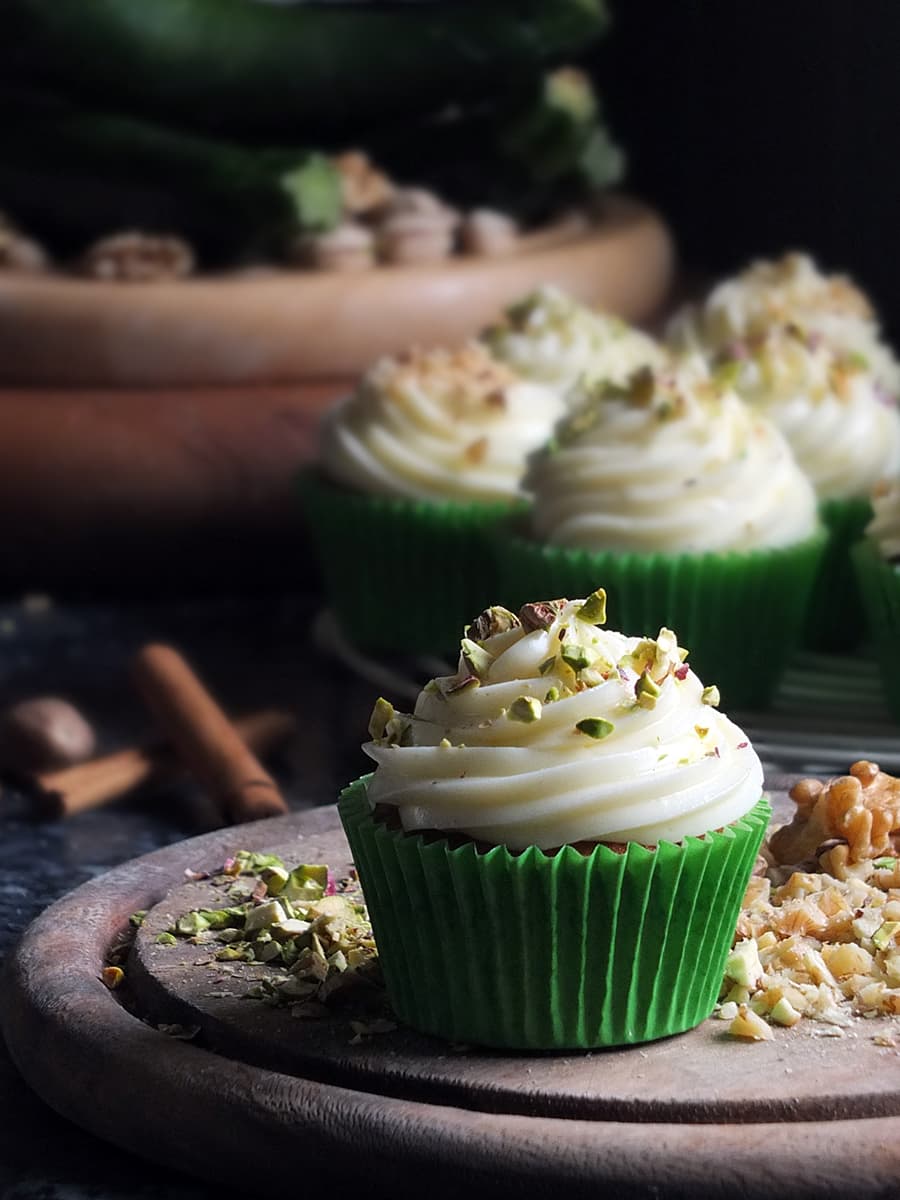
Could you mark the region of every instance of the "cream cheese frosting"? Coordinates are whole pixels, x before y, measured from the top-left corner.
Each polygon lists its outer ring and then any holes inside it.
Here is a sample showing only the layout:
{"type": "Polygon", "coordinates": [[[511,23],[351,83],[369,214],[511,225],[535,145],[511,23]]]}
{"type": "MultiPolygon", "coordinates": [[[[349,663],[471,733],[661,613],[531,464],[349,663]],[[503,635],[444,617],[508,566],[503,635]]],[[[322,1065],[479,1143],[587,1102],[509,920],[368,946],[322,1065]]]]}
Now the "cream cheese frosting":
{"type": "Polygon", "coordinates": [[[674,633],[663,628],[655,639],[632,637],[603,629],[605,598],[601,589],[586,600],[556,601],[523,606],[518,616],[498,607],[486,611],[466,630],[456,675],[432,680],[419,695],[413,714],[399,714],[383,699],[376,704],[365,751],[378,765],[366,788],[370,804],[396,807],[403,829],[459,832],[518,851],[532,845],[547,849],[582,841],[639,842],[649,846],[717,830],[746,814],[761,798],[763,777],[760,762],[742,731],[717,709],[717,689],[705,687],[688,667],[674,633]]]}
{"type": "Polygon", "coordinates": [[[522,496],[521,479],[529,452],[546,439],[564,404],[553,390],[521,379],[509,368],[493,359],[484,347],[474,343],[457,350],[434,349],[381,360],[362,380],[356,392],[334,407],[323,422],[320,446],[321,468],[330,478],[360,491],[408,499],[492,502],[514,500],[522,496]]]}
{"type": "Polygon", "coordinates": [[[554,286],[545,285],[507,309],[504,320],[484,333],[483,338],[495,356],[508,364],[525,377],[550,385],[564,391],[581,377],[623,383],[639,368],[661,362],[663,351],[654,339],[614,316],[596,311],[579,303],[554,286]]]}
{"type": "Polygon", "coordinates": [[[883,558],[900,563],[900,478],[881,481],[873,491],[871,499],[874,516],[865,531],[866,535],[878,544],[883,558]]]}
{"type": "Polygon", "coordinates": [[[770,326],[796,323],[821,335],[836,352],[865,359],[879,388],[892,398],[900,397],[900,364],[883,339],[875,313],[866,295],[845,275],[825,275],[809,255],[793,252],[775,260],[761,260],[714,288],[702,305],[685,307],[670,323],[668,340],[682,349],[726,350],[740,344],[746,337],[765,332],[770,326]]]}
{"type": "Polygon", "coordinates": [[[900,416],[896,407],[886,399],[864,357],[837,351],[817,333],[793,323],[774,326],[745,340],[723,368],[733,374],[734,386],[741,396],[769,417],[784,433],[802,469],[810,477],[820,500],[867,496],[880,477],[900,471],[900,416]]]}
{"type": "Polygon", "coordinates": [[[750,410],[726,383],[714,377],[699,355],[635,376],[626,388],[582,385],[570,398],[571,411],[559,421],[552,441],[533,457],[525,482],[534,498],[531,520],[534,535],[544,542],[596,551],[692,553],[777,547],[801,542],[817,529],[816,497],[781,433],[763,416],[750,410]]]}

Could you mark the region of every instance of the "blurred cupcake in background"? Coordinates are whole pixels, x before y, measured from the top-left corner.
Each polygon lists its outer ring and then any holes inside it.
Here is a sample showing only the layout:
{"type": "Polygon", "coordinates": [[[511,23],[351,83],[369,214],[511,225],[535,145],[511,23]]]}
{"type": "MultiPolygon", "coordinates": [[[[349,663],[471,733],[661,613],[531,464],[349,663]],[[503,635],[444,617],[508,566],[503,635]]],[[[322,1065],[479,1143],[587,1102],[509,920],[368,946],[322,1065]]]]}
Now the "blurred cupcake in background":
{"type": "Polygon", "coordinates": [[[698,355],[654,371],[643,369],[624,387],[583,383],[571,395],[571,411],[561,419],[548,446],[534,456],[525,481],[534,498],[529,515],[494,538],[502,594],[515,604],[534,594],[582,594],[593,580],[602,580],[627,633],[641,633],[666,625],[679,630],[700,673],[715,678],[731,706],[763,706],[768,702],[803,626],[808,600],[824,545],[813,488],[797,464],[785,438],[766,417],[749,409],[726,382],[716,378],[698,355]]]}
{"type": "Polygon", "coordinates": [[[895,719],[900,721],[900,673],[897,668],[900,643],[900,476],[879,482],[872,495],[873,518],[865,529],[865,538],[853,547],[852,554],[867,620],[873,637],[877,661],[888,705],[895,719]]]}
{"type": "Polygon", "coordinates": [[[717,369],[729,374],[738,393],[782,429],[801,467],[813,483],[830,537],[816,591],[828,601],[811,607],[807,638],[809,645],[825,649],[849,648],[858,642],[864,627],[858,592],[848,554],[850,545],[859,538],[872,516],[869,496],[878,479],[900,471],[900,415],[894,403],[888,403],[878,379],[863,354],[839,349],[816,330],[795,322],[772,326],[719,356],[717,369]]]}
{"type": "Polygon", "coordinates": [[[493,354],[526,378],[546,384],[564,392],[581,378],[623,384],[640,367],[660,365],[665,355],[656,340],[617,317],[599,312],[579,303],[554,286],[545,285],[507,309],[502,320],[484,332],[482,338],[493,354]]]}
{"type": "Polygon", "coordinates": [[[885,399],[900,397],[900,364],[882,335],[876,313],[866,294],[846,275],[825,275],[810,256],[793,251],[776,260],[756,261],[739,274],[717,285],[701,305],[684,307],[668,326],[668,341],[676,348],[716,353],[738,351],[743,340],[765,332],[773,326],[798,323],[804,328],[822,336],[835,351],[865,359],[885,399]]]}
{"type": "Polygon", "coordinates": [[[355,392],[329,411],[322,426],[318,466],[301,476],[301,493],[328,596],[340,623],[363,649],[437,653],[453,646],[466,613],[482,608],[493,591],[494,579],[484,537],[489,528],[523,502],[522,477],[528,454],[546,440],[564,405],[555,390],[526,380],[492,357],[485,347],[474,343],[458,349],[415,350],[401,357],[381,359],[361,380],[355,392]]]}

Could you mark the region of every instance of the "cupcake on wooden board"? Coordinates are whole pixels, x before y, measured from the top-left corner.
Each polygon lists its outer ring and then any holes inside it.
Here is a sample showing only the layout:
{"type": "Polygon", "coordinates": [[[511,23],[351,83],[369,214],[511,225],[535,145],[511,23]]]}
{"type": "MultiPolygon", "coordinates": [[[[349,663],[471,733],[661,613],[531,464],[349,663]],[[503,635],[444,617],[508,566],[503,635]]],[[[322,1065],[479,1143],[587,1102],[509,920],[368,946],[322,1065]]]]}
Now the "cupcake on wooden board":
{"type": "Polygon", "coordinates": [[[900,463],[900,419],[896,405],[900,389],[900,365],[881,335],[876,315],[864,293],[845,277],[823,275],[808,256],[793,253],[775,262],[758,262],[740,275],[717,286],[700,308],[683,311],[669,330],[673,343],[700,348],[719,369],[732,370],[736,388],[747,401],[762,408],[786,435],[802,468],[813,481],[830,538],[816,590],[829,598],[828,603],[812,606],[806,640],[812,647],[844,650],[857,642],[865,624],[848,551],[872,516],[868,495],[878,479],[897,470],[900,463]]]}
{"type": "Polygon", "coordinates": [[[625,630],[644,631],[666,625],[679,629],[700,673],[717,678],[729,706],[762,706],[770,699],[786,659],[797,642],[824,542],[812,486],[799,468],[784,437],[766,418],[752,410],[696,356],[636,374],[626,387],[583,385],[571,395],[571,411],[560,420],[550,444],[534,455],[525,481],[534,498],[528,515],[495,539],[502,589],[516,603],[536,593],[583,593],[596,578],[602,578],[625,630]]]}
{"type": "Polygon", "coordinates": [[[600,588],[584,600],[529,603],[516,614],[498,606],[486,610],[466,628],[456,674],[427,683],[411,714],[398,713],[383,699],[374,708],[366,752],[377,764],[375,772],[344,790],[339,808],[366,896],[391,1001],[401,1018],[420,1030],[460,1041],[527,1049],[583,1048],[646,1041],[690,1028],[708,1016],[715,1004],[743,893],[770,815],[758,759],[741,730],[717,710],[717,689],[697,679],[670,629],[644,639],[604,630],[605,596],[600,588]]]}
{"type": "Polygon", "coordinates": [[[546,384],[564,392],[582,377],[622,384],[640,367],[659,365],[664,353],[656,340],[615,316],[597,311],[579,303],[556,287],[546,284],[507,309],[502,320],[483,333],[483,339],[494,355],[525,377],[546,384]]]}
{"type": "Polygon", "coordinates": [[[301,476],[301,493],[329,598],[345,631],[364,649],[436,653],[453,646],[464,614],[483,605],[494,591],[485,539],[486,531],[523,502],[522,477],[528,453],[545,439],[563,408],[556,391],[522,379],[476,343],[455,350],[433,349],[382,360],[362,379],[356,391],[333,408],[323,423],[318,467],[301,476]],[[365,596],[360,596],[360,579],[365,578],[365,596]]]}
{"type": "Polygon", "coordinates": [[[852,555],[868,624],[874,640],[879,668],[887,701],[893,716],[900,721],[900,603],[900,475],[877,485],[872,495],[873,518],[865,530],[865,538],[853,547],[852,555]]]}

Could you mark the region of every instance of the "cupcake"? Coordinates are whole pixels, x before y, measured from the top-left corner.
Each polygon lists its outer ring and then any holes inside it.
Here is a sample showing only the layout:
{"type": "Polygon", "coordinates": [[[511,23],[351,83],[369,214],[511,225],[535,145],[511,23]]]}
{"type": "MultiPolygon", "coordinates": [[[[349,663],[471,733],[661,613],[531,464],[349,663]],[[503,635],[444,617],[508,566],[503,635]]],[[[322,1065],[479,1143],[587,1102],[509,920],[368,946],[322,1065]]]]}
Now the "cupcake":
{"type": "Polygon", "coordinates": [[[859,640],[864,618],[848,551],[871,517],[868,495],[878,478],[894,470],[900,453],[900,425],[895,407],[900,391],[900,365],[882,336],[875,312],[865,294],[845,276],[823,274],[809,256],[793,252],[778,260],[757,262],[739,275],[718,285],[701,306],[684,309],[668,327],[669,344],[701,350],[717,363],[735,363],[735,385],[746,400],[760,405],[785,433],[801,465],[813,481],[830,538],[815,591],[829,599],[811,609],[805,640],[812,648],[849,649],[859,640]]]}
{"type": "Polygon", "coordinates": [[[853,547],[852,554],[867,620],[873,637],[880,672],[888,705],[894,717],[900,721],[900,674],[897,669],[898,649],[900,645],[900,477],[880,482],[872,494],[873,517],[865,530],[865,538],[853,547]]]}
{"type": "Polygon", "coordinates": [[[453,647],[464,615],[481,607],[494,591],[485,541],[486,530],[523,502],[521,479],[528,453],[546,438],[563,405],[555,391],[522,379],[476,343],[456,350],[433,349],[382,360],[363,379],[355,392],[332,409],[322,427],[319,467],[302,475],[301,493],[329,599],[342,626],[362,649],[436,653],[453,647]],[[365,570],[365,596],[360,596],[360,574],[365,570]]]}
{"type": "Polygon", "coordinates": [[[503,320],[481,335],[493,354],[526,378],[549,385],[563,393],[582,377],[622,384],[639,368],[660,364],[664,352],[654,339],[616,317],[602,313],[580,304],[557,288],[546,284],[507,309],[503,320]]]}
{"type": "Polygon", "coordinates": [[[623,625],[630,632],[667,626],[678,627],[701,674],[716,676],[730,705],[762,706],[770,699],[786,659],[797,642],[824,542],[812,489],[779,431],[760,414],[752,412],[723,380],[715,378],[697,355],[657,371],[638,373],[626,388],[583,385],[570,396],[571,411],[559,422],[551,443],[533,457],[526,481],[534,500],[527,518],[494,540],[504,594],[518,603],[537,592],[578,594],[602,577],[623,625]]]}
{"type": "Polygon", "coordinates": [[[894,403],[888,402],[874,372],[861,355],[837,350],[819,334],[795,323],[775,326],[744,341],[737,358],[728,359],[723,369],[733,371],[734,386],[749,403],[768,416],[785,434],[799,463],[813,483],[830,537],[815,591],[829,602],[812,607],[806,637],[810,645],[825,649],[849,648],[857,642],[864,627],[858,591],[849,557],[849,546],[859,538],[872,515],[869,494],[880,477],[900,471],[900,415],[894,403]]]}
{"type": "Polygon", "coordinates": [[[468,1043],[537,1050],[639,1043],[688,1029],[707,1017],[715,1005],[744,890],[769,818],[759,760],[741,730],[717,710],[717,688],[705,687],[689,667],[674,633],[663,628],[655,638],[629,637],[603,629],[606,597],[600,589],[584,600],[529,603],[516,615],[501,607],[488,608],[466,630],[455,675],[430,681],[419,695],[413,714],[398,713],[383,699],[375,705],[365,751],[377,764],[375,772],[342,792],[339,808],[368,904],[391,1001],[400,1018],[421,1031],[468,1043]]]}
{"type": "Polygon", "coordinates": [[[823,274],[809,255],[792,252],[775,261],[764,260],[753,263],[740,274],[717,285],[701,306],[688,306],[674,317],[668,329],[668,341],[682,349],[698,349],[715,354],[739,347],[742,342],[775,326],[796,323],[821,336],[836,352],[865,359],[884,397],[900,397],[900,364],[883,339],[876,314],[866,295],[847,276],[823,274]]]}

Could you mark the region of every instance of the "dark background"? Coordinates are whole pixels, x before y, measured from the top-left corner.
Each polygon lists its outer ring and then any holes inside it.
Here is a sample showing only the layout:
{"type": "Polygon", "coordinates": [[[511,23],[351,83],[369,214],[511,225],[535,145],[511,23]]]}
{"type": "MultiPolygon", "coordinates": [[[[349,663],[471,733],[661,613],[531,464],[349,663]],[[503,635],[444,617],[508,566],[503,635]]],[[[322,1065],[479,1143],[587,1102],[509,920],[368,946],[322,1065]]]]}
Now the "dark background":
{"type": "Polygon", "coordinates": [[[895,340],[900,336],[900,274],[897,269],[897,224],[900,202],[900,5],[894,0],[613,0],[615,27],[595,56],[595,76],[604,96],[612,130],[629,155],[628,188],[655,202],[669,221],[685,263],[718,274],[738,266],[752,256],[771,255],[792,247],[811,249],[825,267],[850,271],[873,295],[895,340]]]}

